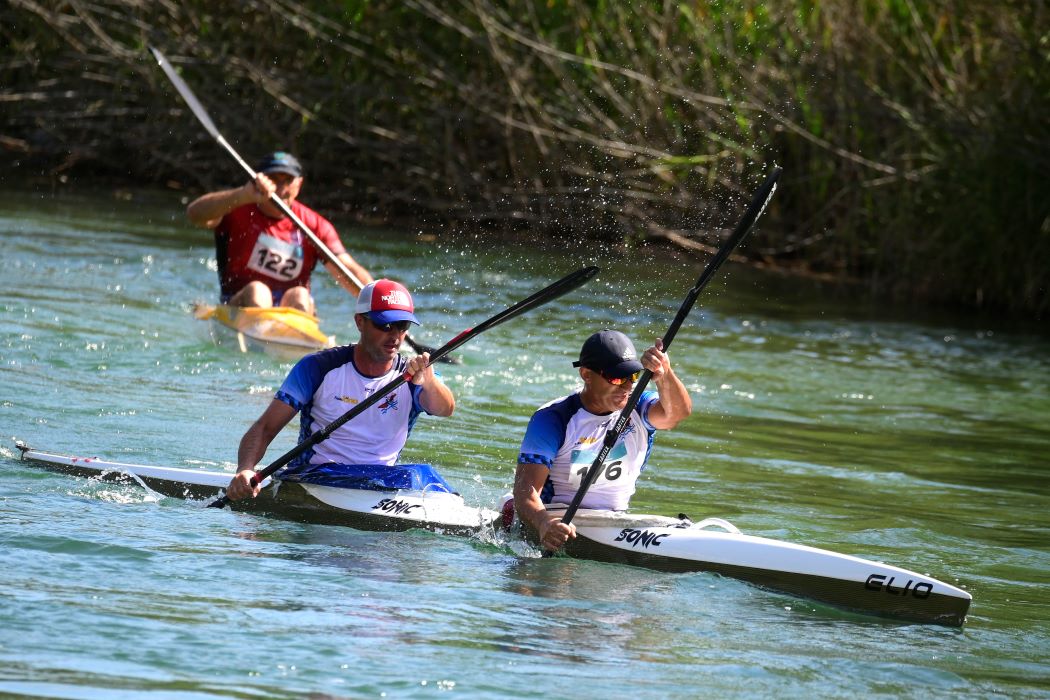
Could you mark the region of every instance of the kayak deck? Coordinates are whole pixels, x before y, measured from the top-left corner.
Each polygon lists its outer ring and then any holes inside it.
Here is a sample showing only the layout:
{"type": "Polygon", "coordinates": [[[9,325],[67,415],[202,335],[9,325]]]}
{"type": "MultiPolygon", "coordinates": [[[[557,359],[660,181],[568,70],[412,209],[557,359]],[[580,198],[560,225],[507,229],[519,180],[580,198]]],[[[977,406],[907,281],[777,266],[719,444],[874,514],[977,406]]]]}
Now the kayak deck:
{"type": "Polygon", "coordinates": [[[242,352],[259,351],[280,359],[297,359],[305,354],[336,346],[335,338],[321,331],[318,318],[297,309],[286,307],[237,307],[224,304],[214,305],[196,303],[192,312],[197,319],[209,321],[209,335],[217,345],[232,345],[242,352]]]}
{"type": "MultiPolygon", "coordinates": [[[[451,534],[471,535],[493,527],[499,515],[496,511],[468,506],[458,494],[435,490],[395,489],[355,489],[267,478],[262,483],[262,490],[257,498],[234,501],[229,505],[235,510],[275,516],[301,522],[338,525],[373,531],[400,531],[419,528],[451,534]]],[[[59,472],[107,481],[138,484],[164,496],[193,500],[212,499],[224,491],[232,477],[232,473],[131,464],[91,458],[69,456],[31,449],[18,442],[22,460],[59,472]]]]}
{"type": "MultiPolygon", "coordinates": [[[[578,536],[567,543],[565,551],[569,556],[607,562],[633,565],[669,572],[710,572],[752,583],[764,588],[808,598],[852,611],[915,622],[960,626],[964,624],[973,596],[957,587],[907,569],[823,549],[744,534],[729,522],[714,517],[694,523],[684,516],[673,518],[580,509],[573,519],[578,536]]],[[[554,512],[564,511],[564,506],[551,505],[548,510],[554,512]]]]}

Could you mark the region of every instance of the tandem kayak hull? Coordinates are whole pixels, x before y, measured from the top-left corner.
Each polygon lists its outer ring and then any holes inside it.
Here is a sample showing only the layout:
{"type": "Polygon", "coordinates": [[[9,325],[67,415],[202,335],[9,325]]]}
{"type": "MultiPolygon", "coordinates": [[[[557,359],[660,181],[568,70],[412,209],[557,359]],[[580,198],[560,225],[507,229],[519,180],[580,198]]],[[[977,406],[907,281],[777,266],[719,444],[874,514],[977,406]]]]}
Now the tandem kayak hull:
{"type": "MultiPolygon", "coordinates": [[[[695,523],[688,519],[580,509],[573,520],[578,535],[564,549],[569,556],[671,572],[711,572],[741,580],[769,589],[810,599],[853,611],[906,621],[963,626],[972,598],[968,592],[923,574],[886,564],[823,549],[744,534],[725,520],[711,518],[695,523]]],[[[232,503],[234,509],[314,523],[343,525],[363,530],[398,531],[419,528],[452,534],[470,535],[492,531],[500,521],[507,528],[513,519],[513,501],[505,498],[501,512],[466,505],[459,495],[442,491],[407,489],[374,490],[266,479],[260,497],[232,503]]],[[[105,480],[140,484],[162,495],[187,499],[212,499],[221,493],[229,482],[231,473],[130,464],[37,451],[18,443],[23,460],[56,471],[105,480]]],[[[554,514],[565,506],[549,506],[554,514]]]]}
{"type": "MultiPolygon", "coordinates": [[[[956,626],[963,626],[972,598],[968,592],[928,576],[894,566],[827,550],[745,534],[726,521],[714,517],[694,524],[688,519],[580,509],[573,519],[578,536],[565,545],[565,553],[572,557],[638,566],[669,572],[710,572],[741,580],[769,589],[823,602],[844,609],[900,620],[956,626]]],[[[550,506],[550,512],[563,512],[564,507],[550,506]]]]}
{"type": "MultiPolygon", "coordinates": [[[[401,531],[418,528],[451,534],[471,535],[492,528],[499,516],[496,511],[467,505],[458,494],[428,490],[401,489],[389,490],[355,489],[318,484],[266,479],[259,497],[230,503],[234,510],[270,515],[303,522],[339,525],[374,531],[401,531]]],[[[23,460],[50,470],[109,481],[138,484],[164,496],[197,500],[214,498],[224,491],[233,475],[229,473],[122,463],[93,458],[67,456],[33,449],[19,443],[23,460]]]]}
{"type": "Polygon", "coordinates": [[[242,352],[262,352],[278,359],[294,360],[307,354],[335,346],[335,337],[326,335],[320,328],[319,321],[316,317],[296,309],[285,307],[260,308],[256,307],[236,307],[223,304],[213,305],[196,303],[193,310],[194,316],[201,320],[209,321],[208,332],[212,340],[218,345],[234,347],[242,352]]]}

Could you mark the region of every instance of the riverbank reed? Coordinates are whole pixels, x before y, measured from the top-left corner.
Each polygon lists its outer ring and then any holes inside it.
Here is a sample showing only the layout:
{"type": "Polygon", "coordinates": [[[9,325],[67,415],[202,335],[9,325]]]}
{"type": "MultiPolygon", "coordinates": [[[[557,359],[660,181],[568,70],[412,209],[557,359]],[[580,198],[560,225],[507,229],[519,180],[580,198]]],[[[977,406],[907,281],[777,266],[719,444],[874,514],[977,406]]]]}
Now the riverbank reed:
{"type": "Polygon", "coordinates": [[[166,53],[205,102],[226,137],[245,154],[292,148],[307,161],[311,204],[427,226],[526,229],[560,239],[641,244],[660,240],[701,254],[717,245],[762,173],[775,163],[786,167],[782,187],[761,233],[743,253],[756,263],[863,283],[874,295],[1044,315],[1050,305],[1050,200],[1043,191],[1050,152],[1050,78],[1045,2],[980,3],[957,0],[792,0],[776,3],[477,0],[436,4],[430,0],[349,0],[339,3],[246,0],[239,2],[108,0],[49,3],[12,0],[2,10],[0,146],[12,158],[7,177],[65,181],[99,176],[134,183],[153,182],[197,192],[240,180],[237,171],[195,122],[144,50],[151,43],[166,53]]]}

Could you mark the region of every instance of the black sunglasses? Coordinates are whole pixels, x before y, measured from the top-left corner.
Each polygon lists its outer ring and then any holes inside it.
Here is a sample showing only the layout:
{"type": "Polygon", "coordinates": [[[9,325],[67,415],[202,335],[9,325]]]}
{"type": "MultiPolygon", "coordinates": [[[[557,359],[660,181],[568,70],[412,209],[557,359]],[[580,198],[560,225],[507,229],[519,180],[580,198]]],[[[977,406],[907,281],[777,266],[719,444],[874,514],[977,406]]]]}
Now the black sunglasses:
{"type": "Polygon", "coordinates": [[[396,331],[399,333],[403,333],[409,330],[411,323],[409,320],[404,320],[380,324],[371,319],[371,317],[366,316],[371,324],[377,329],[385,333],[396,331]]]}

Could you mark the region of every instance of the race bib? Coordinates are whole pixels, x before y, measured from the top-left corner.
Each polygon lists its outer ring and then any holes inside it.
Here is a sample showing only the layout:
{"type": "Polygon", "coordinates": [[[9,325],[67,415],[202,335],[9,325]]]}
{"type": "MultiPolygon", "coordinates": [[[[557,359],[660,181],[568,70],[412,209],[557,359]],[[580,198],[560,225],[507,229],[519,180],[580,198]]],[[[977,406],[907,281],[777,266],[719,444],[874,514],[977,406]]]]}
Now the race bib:
{"type": "MultiPolygon", "coordinates": [[[[588,450],[573,450],[571,454],[571,465],[569,477],[569,484],[573,487],[578,489],[584,477],[589,470],[601,447],[600,443],[596,449],[588,450]]],[[[602,466],[600,471],[594,482],[595,485],[602,481],[613,482],[622,476],[624,471],[622,465],[623,459],[626,455],[626,446],[620,441],[610,452],[602,466]]]]}
{"type": "Polygon", "coordinates": [[[292,244],[281,240],[267,234],[263,234],[258,237],[247,266],[249,269],[276,280],[289,281],[298,277],[303,267],[303,260],[301,247],[292,244]]]}

